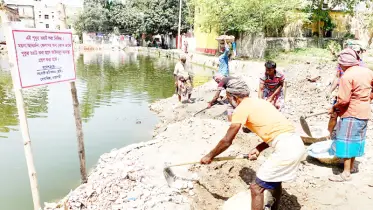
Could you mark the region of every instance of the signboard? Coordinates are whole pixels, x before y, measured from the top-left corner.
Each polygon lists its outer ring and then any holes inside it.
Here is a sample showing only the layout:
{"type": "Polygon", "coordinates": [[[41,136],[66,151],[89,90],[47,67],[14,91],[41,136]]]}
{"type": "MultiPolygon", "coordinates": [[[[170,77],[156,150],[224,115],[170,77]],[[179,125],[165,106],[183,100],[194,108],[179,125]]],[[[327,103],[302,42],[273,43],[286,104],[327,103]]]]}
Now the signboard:
{"type": "Polygon", "coordinates": [[[41,31],[33,29],[29,29],[21,30],[11,29],[9,34],[12,39],[8,38],[9,53],[15,60],[15,65],[14,72],[12,72],[13,80],[15,88],[28,88],[43,85],[70,81],[74,81],[76,78],[76,74],[74,61],[73,40],[71,31],[41,31]]]}

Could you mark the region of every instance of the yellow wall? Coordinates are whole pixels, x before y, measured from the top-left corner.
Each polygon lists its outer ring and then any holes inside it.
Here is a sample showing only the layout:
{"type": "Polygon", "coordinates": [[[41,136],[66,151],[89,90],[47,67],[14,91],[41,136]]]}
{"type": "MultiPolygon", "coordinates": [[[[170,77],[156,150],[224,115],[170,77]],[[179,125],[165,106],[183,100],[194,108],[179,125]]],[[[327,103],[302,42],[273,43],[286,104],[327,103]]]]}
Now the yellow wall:
{"type": "Polygon", "coordinates": [[[219,36],[215,29],[211,28],[209,32],[202,32],[201,27],[198,23],[199,17],[200,19],[199,13],[203,13],[203,8],[196,8],[195,16],[195,20],[194,35],[196,42],[196,49],[197,51],[206,53],[211,54],[216,54],[216,53],[218,49],[218,43],[215,39],[219,36]]]}
{"type": "Polygon", "coordinates": [[[195,27],[194,31],[194,35],[196,39],[196,48],[211,49],[218,49],[218,43],[215,39],[219,36],[216,31],[212,30],[211,31],[210,33],[206,33],[202,32],[201,31],[199,28],[195,27]]]}
{"type": "MultiPolygon", "coordinates": [[[[350,20],[351,16],[342,11],[330,11],[329,13],[331,18],[332,18],[333,23],[336,24],[336,28],[332,30],[332,37],[339,37],[343,36],[348,32],[350,32],[350,29],[348,27],[350,20]]],[[[318,32],[318,25],[316,22],[309,25],[305,26],[305,28],[312,29],[312,33],[317,32],[318,32]]],[[[323,22],[322,21],[321,26],[323,26],[323,22]]]]}

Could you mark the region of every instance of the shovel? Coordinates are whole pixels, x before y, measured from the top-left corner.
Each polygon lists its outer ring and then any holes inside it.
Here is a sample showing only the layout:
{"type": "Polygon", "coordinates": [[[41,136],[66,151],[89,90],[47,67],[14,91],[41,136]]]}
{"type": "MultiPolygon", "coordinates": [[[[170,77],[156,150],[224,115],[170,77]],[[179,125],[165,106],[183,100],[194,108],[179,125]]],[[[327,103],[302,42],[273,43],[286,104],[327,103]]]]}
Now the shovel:
{"type": "Polygon", "coordinates": [[[310,137],[312,137],[312,135],[309,127],[307,122],[306,121],[307,118],[320,115],[327,114],[328,112],[326,111],[324,112],[322,112],[313,114],[306,116],[302,116],[300,117],[300,121],[303,131],[310,137]]]}
{"type": "MultiPolygon", "coordinates": [[[[200,164],[199,160],[198,162],[196,161],[197,162],[192,162],[182,163],[166,166],[163,170],[164,176],[169,186],[171,187],[174,182],[175,182],[177,177],[176,176],[173,172],[171,168],[172,167],[182,166],[196,164],[200,164]]],[[[250,157],[247,155],[241,155],[239,156],[234,156],[222,157],[218,157],[213,159],[212,162],[225,161],[241,159],[247,159],[250,157]]]]}
{"type": "MultiPolygon", "coordinates": [[[[196,115],[201,113],[210,108],[206,107],[197,112],[193,114],[193,117],[197,116],[196,115]]],[[[225,100],[221,97],[220,96],[221,100],[220,101],[216,101],[213,105],[218,104],[223,104],[225,103],[221,101],[225,100]]]]}
{"type": "Polygon", "coordinates": [[[203,112],[209,108],[207,107],[205,108],[203,108],[203,109],[199,111],[194,114],[193,113],[193,117],[194,117],[198,114],[202,112],[203,112]]]}

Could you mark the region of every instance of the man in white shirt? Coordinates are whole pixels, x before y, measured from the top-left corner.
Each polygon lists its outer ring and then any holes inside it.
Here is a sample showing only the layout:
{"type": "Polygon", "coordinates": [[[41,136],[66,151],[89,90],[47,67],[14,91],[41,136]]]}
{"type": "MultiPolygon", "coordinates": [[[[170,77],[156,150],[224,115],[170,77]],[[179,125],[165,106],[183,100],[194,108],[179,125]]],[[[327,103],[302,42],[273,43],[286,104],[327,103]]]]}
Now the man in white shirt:
{"type": "Polygon", "coordinates": [[[178,99],[180,103],[183,95],[188,97],[188,102],[190,103],[192,102],[190,98],[191,98],[191,93],[193,88],[192,85],[191,78],[189,74],[185,69],[186,57],[185,55],[181,55],[180,57],[180,61],[176,64],[174,71],[175,84],[177,95],[178,93],[178,99]]]}

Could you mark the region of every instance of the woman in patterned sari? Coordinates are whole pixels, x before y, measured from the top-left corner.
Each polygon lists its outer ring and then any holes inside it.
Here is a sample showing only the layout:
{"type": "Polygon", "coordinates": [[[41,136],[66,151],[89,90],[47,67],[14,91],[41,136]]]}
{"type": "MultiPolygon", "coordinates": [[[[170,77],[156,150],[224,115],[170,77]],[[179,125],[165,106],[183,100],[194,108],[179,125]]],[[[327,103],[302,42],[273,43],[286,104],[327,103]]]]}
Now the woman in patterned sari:
{"type": "Polygon", "coordinates": [[[264,76],[260,78],[260,84],[258,93],[258,97],[266,100],[273,104],[277,109],[281,111],[281,110],[284,106],[284,96],[283,89],[285,78],[283,74],[276,70],[276,63],[272,61],[267,61],[265,64],[266,71],[264,76]]]}

